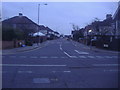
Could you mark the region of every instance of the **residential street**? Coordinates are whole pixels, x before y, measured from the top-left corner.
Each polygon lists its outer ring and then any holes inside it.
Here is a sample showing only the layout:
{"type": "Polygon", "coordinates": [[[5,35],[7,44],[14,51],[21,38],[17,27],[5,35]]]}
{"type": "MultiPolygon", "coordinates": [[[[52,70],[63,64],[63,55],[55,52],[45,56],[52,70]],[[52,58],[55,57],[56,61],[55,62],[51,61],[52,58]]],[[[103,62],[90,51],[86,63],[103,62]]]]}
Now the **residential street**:
{"type": "Polygon", "coordinates": [[[52,40],[44,43],[42,47],[32,50],[24,52],[21,52],[14,54],[3,55],[2,60],[2,66],[3,71],[1,72],[3,76],[2,75],[3,80],[2,82],[3,88],[117,88],[118,86],[118,72],[120,73],[118,69],[118,55],[115,53],[110,52],[108,53],[100,51],[95,51],[94,48],[90,48],[86,46],[76,42],[67,40],[65,39],[58,39],[56,40],[52,40]]]}

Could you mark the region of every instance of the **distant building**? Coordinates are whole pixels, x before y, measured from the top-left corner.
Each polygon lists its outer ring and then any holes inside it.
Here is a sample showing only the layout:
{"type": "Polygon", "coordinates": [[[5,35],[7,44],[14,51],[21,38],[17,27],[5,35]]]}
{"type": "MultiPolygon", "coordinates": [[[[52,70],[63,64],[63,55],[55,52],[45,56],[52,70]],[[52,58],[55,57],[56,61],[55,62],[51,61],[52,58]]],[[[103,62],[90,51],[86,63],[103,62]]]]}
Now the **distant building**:
{"type": "Polygon", "coordinates": [[[46,27],[42,25],[39,26],[39,31],[44,34],[47,35],[48,31],[46,27]]]}
{"type": "Polygon", "coordinates": [[[60,34],[56,31],[55,30],[54,34],[56,37],[60,37],[60,34]]]}

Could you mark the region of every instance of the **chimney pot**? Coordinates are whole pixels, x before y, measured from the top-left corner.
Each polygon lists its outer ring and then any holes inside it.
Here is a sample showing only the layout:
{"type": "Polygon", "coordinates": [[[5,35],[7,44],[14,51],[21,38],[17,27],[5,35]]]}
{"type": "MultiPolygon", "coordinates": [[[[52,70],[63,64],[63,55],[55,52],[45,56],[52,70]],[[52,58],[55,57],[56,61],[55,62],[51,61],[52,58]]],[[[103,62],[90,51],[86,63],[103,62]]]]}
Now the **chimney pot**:
{"type": "Polygon", "coordinates": [[[20,18],[22,16],[24,15],[21,13],[19,13],[20,18]]]}

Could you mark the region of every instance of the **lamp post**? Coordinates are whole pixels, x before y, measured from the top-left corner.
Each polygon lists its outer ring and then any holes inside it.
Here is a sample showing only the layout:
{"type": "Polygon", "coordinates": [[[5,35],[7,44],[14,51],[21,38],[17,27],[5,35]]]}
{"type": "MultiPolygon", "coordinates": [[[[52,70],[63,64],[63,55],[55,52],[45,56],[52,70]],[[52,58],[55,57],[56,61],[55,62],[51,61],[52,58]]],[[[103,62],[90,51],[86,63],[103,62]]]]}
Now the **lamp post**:
{"type": "Polygon", "coordinates": [[[92,33],[93,31],[91,29],[87,32],[89,32],[91,36],[90,39],[90,49],[92,49],[92,33]]]}
{"type": "Polygon", "coordinates": [[[38,42],[40,45],[40,41],[39,30],[39,19],[40,7],[42,5],[49,5],[47,3],[45,4],[38,4],[38,27],[37,28],[39,41],[38,42]]]}

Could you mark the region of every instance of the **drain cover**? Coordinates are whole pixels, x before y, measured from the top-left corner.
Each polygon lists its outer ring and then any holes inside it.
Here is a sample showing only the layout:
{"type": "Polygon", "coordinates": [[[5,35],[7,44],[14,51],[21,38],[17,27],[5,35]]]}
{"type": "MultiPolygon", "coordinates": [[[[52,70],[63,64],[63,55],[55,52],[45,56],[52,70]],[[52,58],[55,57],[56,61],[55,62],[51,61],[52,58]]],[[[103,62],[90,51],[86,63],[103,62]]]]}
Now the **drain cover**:
{"type": "Polygon", "coordinates": [[[33,81],[33,83],[50,83],[50,82],[49,78],[34,78],[33,81]]]}

